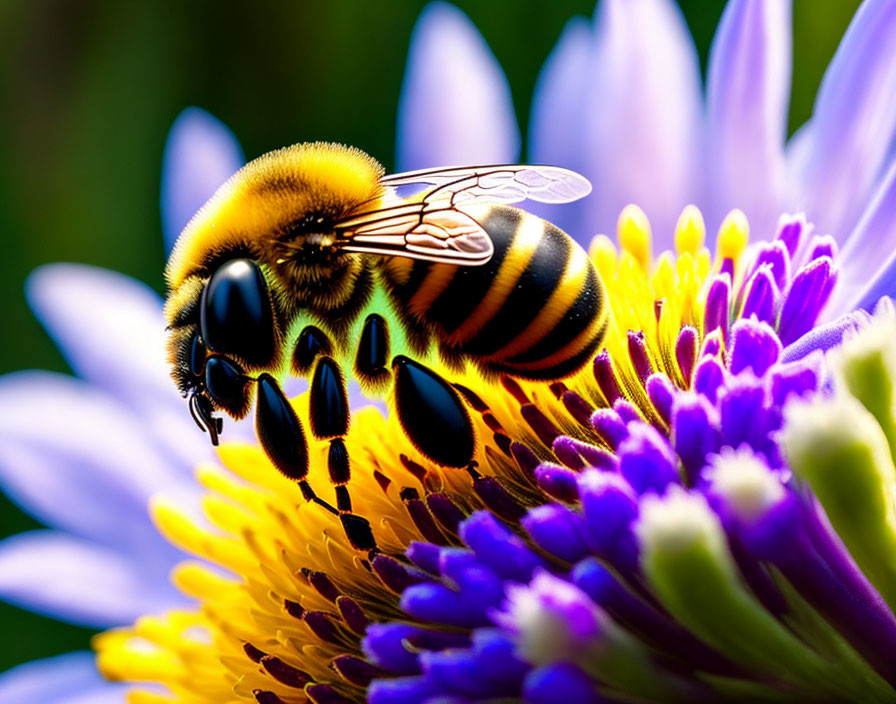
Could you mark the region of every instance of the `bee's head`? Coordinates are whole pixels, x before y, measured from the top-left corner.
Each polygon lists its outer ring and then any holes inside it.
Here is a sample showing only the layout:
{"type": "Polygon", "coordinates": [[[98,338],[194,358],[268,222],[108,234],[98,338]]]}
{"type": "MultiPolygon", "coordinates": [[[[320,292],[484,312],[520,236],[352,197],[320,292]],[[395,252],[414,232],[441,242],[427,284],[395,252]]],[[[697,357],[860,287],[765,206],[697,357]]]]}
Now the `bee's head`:
{"type": "Polygon", "coordinates": [[[275,294],[302,304],[327,306],[338,304],[331,292],[346,288],[340,284],[357,277],[357,257],[335,247],[334,223],[379,201],[384,189],[378,184],[384,170],[376,161],[357,149],[329,143],[312,143],[292,146],[269,153],[249,163],[227,182],[187,225],[171,255],[166,272],[170,288],[175,291],[191,274],[209,278],[221,264],[233,258],[244,257],[254,260],[263,269],[275,294]]]}

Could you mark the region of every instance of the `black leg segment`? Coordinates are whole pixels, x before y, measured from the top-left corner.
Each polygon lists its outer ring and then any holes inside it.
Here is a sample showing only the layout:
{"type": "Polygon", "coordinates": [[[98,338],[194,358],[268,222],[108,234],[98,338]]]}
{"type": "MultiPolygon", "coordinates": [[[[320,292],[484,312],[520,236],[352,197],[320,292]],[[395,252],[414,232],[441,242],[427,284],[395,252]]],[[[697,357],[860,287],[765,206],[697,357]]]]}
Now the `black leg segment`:
{"type": "Polygon", "coordinates": [[[340,369],[331,357],[321,357],[317,364],[310,388],[310,421],[312,433],[318,438],[330,438],[346,435],[349,425],[349,409],[346,388],[340,369]]]}
{"type": "Polygon", "coordinates": [[[355,362],[355,371],[361,379],[374,383],[379,381],[388,379],[389,373],[387,366],[390,348],[388,327],[384,318],[377,314],[370,314],[365,320],[360,339],[355,362]]]}
{"type": "Polygon", "coordinates": [[[396,356],[392,363],[395,377],[394,398],[399,420],[408,437],[421,453],[437,464],[449,467],[465,467],[472,461],[475,449],[475,438],[471,419],[456,390],[436,373],[421,364],[403,356],[396,356]]]}
{"type": "Polygon", "coordinates": [[[281,390],[276,380],[267,373],[262,373],[258,379],[256,414],[256,432],[259,440],[267,455],[278,470],[289,478],[301,482],[307,476],[309,465],[307,444],[302,426],[293,408],[281,390]]]}
{"type": "Polygon", "coordinates": [[[301,332],[293,353],[291,366],[293,373],[297,376],[304,377],[309,373],[316,359],[320,356],[332,356],[332,346],[325,333],[315,326],[307,326],[301,332]]]}
{"type": "Polygon", "coordinates": [[[225,411],[235,418],[242,418],[248,410],[250,401],[249,396],[249,380],[238,365],[230,360],[220,355],[212,355],[207,360],[205,366],[205,387],[209,397],[217,407],[225,411]]]}

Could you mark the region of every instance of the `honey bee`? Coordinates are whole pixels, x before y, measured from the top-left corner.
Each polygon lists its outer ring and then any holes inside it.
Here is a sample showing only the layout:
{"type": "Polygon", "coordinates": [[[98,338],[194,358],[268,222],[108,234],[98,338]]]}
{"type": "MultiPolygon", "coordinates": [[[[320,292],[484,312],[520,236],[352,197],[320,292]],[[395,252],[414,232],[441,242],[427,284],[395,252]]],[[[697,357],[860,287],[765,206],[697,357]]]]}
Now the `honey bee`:
{"type": "Polygon", "coordinates": [[[172,377],[188,401],[194,419],[216,445],[223,426],[219,411],[238,419],[246,416],[255,397],[255,432],[275,467],[298,482],[305,497],[340,515],[351,542],[360,549],[373,549],[373,538],[365,519],[352,513],[349,493],[350,465],[344,441],[350,418],[342,361],[351,360],[353,374],[367,390],[384,393],[391,385],[394,407],[407,436],[423,455],[441,466],[463,467],[471,464],[476,444],[469,414],[457,389],[421,361],[433,346],[450,367],[470,362],[487,375],[506,374],[524,378],[557,379],[575,372],[594,354],[608,324],[602,284],[586,252],[558,227],[509,204],[528,199],[561,204],[586,196],[592,187],[584,177],[559,167],[511,165],[433,169],[386,176],[381,165],[360,150],[330,143],[310,143],[284,148],[256,159],[237,172],[187,224],[172,253],[165,273],[170,292],[166,305],[172,377]],[[329,473],[336,492],[336,508],[316,495],[308,483],[308,448],[304,429],[276,379],[286,370],[309,379],[309,424],[313,438],[329,441],[329,473]],[[388,317],[399,320],[409,353],[391,356],[388,317]],[[379,290],[394,314],[385,317],[367,306],[379,290]],[[400,189],[423,188],[420,193],[401,198],[400,189]]]}

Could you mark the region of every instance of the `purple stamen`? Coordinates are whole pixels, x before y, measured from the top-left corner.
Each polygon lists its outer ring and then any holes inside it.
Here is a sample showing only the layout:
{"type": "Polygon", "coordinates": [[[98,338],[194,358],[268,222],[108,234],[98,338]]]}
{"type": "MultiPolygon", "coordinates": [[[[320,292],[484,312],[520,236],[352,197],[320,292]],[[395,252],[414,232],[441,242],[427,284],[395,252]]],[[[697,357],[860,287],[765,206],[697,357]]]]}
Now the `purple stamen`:
{"type": "Polygon", "coordinates": [[[678,482],[677,460],[665,438],[651,426],[643,423],[629,425],[630,435],[619,445],[619,471],[635,491],[641,494],[652,491],[661,495],[669,485],[678,482]]]}
{"type": "Polygon", "coordinates": [[[527,445],[517,442],[513,442],[510,446],[511,453],[518,466],[527,477],[533,477],[535,468],[539,463],[539,459],[527,445]]]}
{"type": "Polygon", "coordinates": [[[863,310],[858,310],[842,316],[831,322],[813,329],[785,348],[780,361],[787,362],[803,359],[816,350],[825,351],[839,345],[847,331],[858,331],[867,325],[870,320],[869,314],[863,310]]]}
{"type": "Polygon", "coordinates": [[[553,441],[552,449],[555,455],[560,462],[567,467],[574,470],[580,470],[585,467],[585,463],[578,451],[575,441],[567,436],[559,436],[553,441]]]}
{"type": "Polygon", "coordinates": [[[779,220],[778,225],[778,231],[776,239],[782,242],[786,247],[791,259],[795,257],[797,252],[804,237],[810,233],[812,228],[806,221],[805,215],[801,213],[794,215],[782,215],[779,220]]]}
{"type": "Polygon", "coordinates": [[[609,353],[604,348],[595,358],[593,364],[593,373],[598,386],[608,405],[612,404],[622,395],[618,385],[609,353]]]}
{"type": "Polygon", "coordinates": [[[779,295],[779,289],[774,280],[768,266],[763,266],[754,273],[749,282],[746,296],[744,300],[741,317],[746,319],[755,316],[758,320],[773,326],[776,321],[776,314],[779,295]]]}
{"type": "Polygon", "coordinates": [[[692,374],[697,355],[697,347],[698,343],[697,334],[697,330],[691,326],[683,326],[680,331],[677,338],[675,348],[675,359],[685,384],[685,388],[690,387],[692,374]]]}
{"type": "Polygon", "coordinates": [[[551,497],[566,503],[576,503],[579,498],[578,487],[576,481],[577,474],[568,469],[549,463],[543,463],[536,468],[535,475],[539,488],[551,497]]]}
{"type": "Polygon", "coordinates": [[[439,560],[441,551],[438,546],[426,542],[412,541],[404,554],[418,567],[426,572],[435,576],[440,576],[439,560]]]}
{"type": "Polygon", "coordinates": [[[523,418],[538,437],[543,444],[550,446],[554,440],[560,433],[558,429],[536,405],[530,403],[522,406],[520,410],[523,418]]]}
{"type": "Polygon", "coordinates": [[[835,277],[832,260],[826,257],[811,261],[796,274],[782,306],[778,328],[781,341],[787,346],[812,328],[823,306],[827,302],[835,277]]]}
{"type": "Polygon", "coordinates": [[[532,539],[540,548],[568,562],[578,561],[588,554],[588,547],[584,539],[584,529],[581,516],[565,507],[557,504],[548,504],[531,509],[522,520],[522,524],[532,539]]]}
{"type": "Polygon", "coordinates": [[[585,442],[576,441],[577,450],[588,466],[604,471],[614,472],[618,471],[618,460],[615,454],[585,442]]]}
{"type": "Polygon", "coordinates": [[[708,455],[717,452],[721,446],[721,439],[718,427],[719,421],[717,411],[704,397],[694,394],[682,394],[677,398],[673,408],[672,421],[672,444],[685,470],[687,484],[691,487],[695,485],[704,466],[708,455]]]}
{"type": "Polygon", "coordinates": [[[521,582],[525,582],[529,580],[535,567],[544,567],[544,562],[522,540],[503,525],[488,511],[477,511],[461,524],[459,536],[474,552],[481,563],[487,565],[503,579],[521,582]]]}
{"type": "Polygon", "coordinates": [[[755,450],[766,452],[768,448],[768,428],[763,413],[766,397],[762,381],[751,374],[747,373],[731,379],[720,396],[718,407],[720,413],[722,436],[722,444],[736,449],[743,443],[748,443],[755,450]]]}
{"type": "Polygon", "coordinates": [[[430,577],[421,572],[409,569],[393,558],[381,553],[375,557],[371,565],[374,572],[385,586],[392,591],[399,594],[412,584],[428,581],[430,577]]]}
{"type": "Polygon", "coordinates": [[[517,521],[525,514],[525,510],[506,490],[494,477],[481,475],[474,478],[474,490],[487,507],[500,517],[510,521],[517,521]]]}
{"type": "Polygon", "coordinates": [[[816,235],[810,240],[809,249],[808,261],[810,261],[824,257],[828,257],[833,261],[837,260],[839,250],[835,239],[830,235],[816,235]]]}
{"type": "Polygon", "coordinates": [[[652,405],[663,422],[667,424],[671,421],[671,413],[676,391],[675,387],[666,375],[661,373],[654,373],[648,378],[646,386],[647,393],[652,405]]]}
{"type": "Polygon", "coordinates": [[[612,409],[598,409],[591,416],[591,423],[602,439],[611,449],[616,450],[621,442],[628,434],[625,423],[616,411],[612,409]]]}
{"type": "Polygon", "coordinates": [[[464,512],[449,498],[442,494],[435,493],[427,495],[426,500],[427,505],[433,515],[443,528],[452,533],[456,533],[460,523],[465,517],[464,512]]]}
{"type": "Polygon", "coordinates": [[[709,401],[714,403],[720,390],[724,386],[725,380],[725,370],[715,357],[704,357],[698,364],[695,371],[694,380],[694,390],[698,393],[706,397],[709,401]]]}
{"type": "Polygon", "coordinates": [[[358,603],[353,599],[349,597],[341,596],[336,601],[337,608],[343,620],[352,632],[358,635],[364,635],[366,631],[369,621],[358,603]]]}
{"type": "Polygon", "coordinates": [[[643,419],[637,408],[630,402],[624,399],[618,399],[613,405],[613,409],[619,416],[623,423],[627,424],[633,422],[639,422],[643,419]]]}
{"type": "Polygon", "coordinates": [[[627,334],[627,343],[629,356],[637,376],[641,383],[644,384],[652,371],[652,366],[646,349],[645,336],[643,331],[639,330],[635,331],[629,330],[627,334]]]}
{"type": "Polygon", "coordinates": [[[755,260],[748,279],[752,278],[757,272],[764,269],[770,274],[778,291],[784,291],[790,279],[792,255],[788,251],[784,243],[779,241],[762,243],[759,247],[755,260]]]}
{"type": "Polygon", "coordinates": [[[732,342],[729,357],[729,369],[732,374],[736,375],[747,369],[751,369],[756,376],[762,376],[777,362],[781,354],[782,346],[780,341],[772,328],[766,323],[748,319],[739,319],[732,328],[732,342]]]}
{"type": "Polygon", "coordinates": [[[587,425],[594,408],[578,394],[575,392],[567,390],[562,394],[561,399],[564,406],[571,416],[581,425],[587,425]]]}
{"type": "Polygon", "coordinates": [[[731,278],[726,274],[719,274],[714,277],[710,285],[704,312],[704,338],[712,332],[718,328],[727,344],[729,312],[731,288],[731,278]]]}
{"type": "Polygon", "coordinates": [[[587,470],[577,477],[586,531],[585,539],[595,554],[609,562],[624,575],[635,575],[639,569],[639,548],[631,526],[639,511],[636,493],[628,483],[618,474],[603,473],[596,470],[587,470]]]}

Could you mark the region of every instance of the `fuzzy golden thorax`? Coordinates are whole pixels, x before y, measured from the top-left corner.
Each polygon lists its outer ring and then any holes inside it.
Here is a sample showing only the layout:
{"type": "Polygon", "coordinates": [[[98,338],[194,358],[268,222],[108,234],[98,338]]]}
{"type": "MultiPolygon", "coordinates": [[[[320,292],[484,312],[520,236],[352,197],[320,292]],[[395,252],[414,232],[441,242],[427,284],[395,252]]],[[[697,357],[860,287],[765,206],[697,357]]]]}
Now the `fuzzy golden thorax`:
{"type": "Polygon", "coordinates": [[[357,149],[329,143],[311,143],[295,145],[269,153],[249,163],[223,185],[209,202],[193,217],[180,236],[168,263],[165,276],[173,293],[191,276],[209,277],[222,262],[239,257],[253,258],[272,276],[274,287],[286,289],[304,303],[338,304],[339,290],[348,288],[362,267],[359,257],[341,252],[334,245],[333,224],[356,213],[377,208],[385,192],[378,182],[384,171],[374,159],[357,149]]]}

